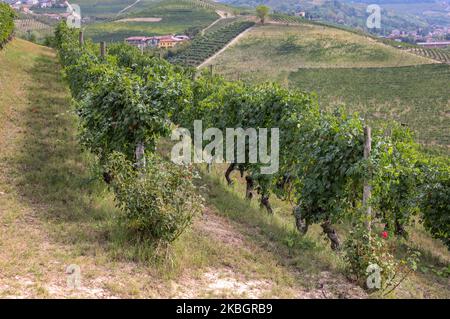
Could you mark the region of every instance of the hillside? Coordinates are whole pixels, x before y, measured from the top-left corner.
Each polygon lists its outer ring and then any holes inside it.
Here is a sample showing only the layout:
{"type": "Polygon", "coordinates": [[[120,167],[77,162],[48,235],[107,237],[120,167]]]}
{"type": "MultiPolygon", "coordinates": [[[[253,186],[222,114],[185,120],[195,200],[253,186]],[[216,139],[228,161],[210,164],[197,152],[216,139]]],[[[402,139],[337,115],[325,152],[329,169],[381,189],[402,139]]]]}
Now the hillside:
{"type": "MultiPolygon", "coordinates": [[[[204,195],[209,204],[203,215],[195,221],[193,229],[184,234],[173,248],[174,254],[168,262],[157,263],[145,261],[145,251],[135,251],[136,247],[127,244],[113,222],[118,212],[113,203],[112,196],[103,183],[92,177],[92,157],[81,150],[77,140],[77,121],[70,109],[70,95],[64,84],[53,50],[21,40],[14,40],[0,55],[0,179],[0,294],[0,298],[95,298],[256,297],[316,298],[345,296],[352,297],[366,296],[361,289],[347,282],[336,265],[326,242],[314,244],[311,239],[303,239],[301,252],[292,252],[284,243],[290,218],[285,221],[279,217],[269,218],[255,206],[250,206],[238,189],[226,189],[219,171],[211,175],[204,174],[204,195]],[[82,289],[72,290],[67,286],[65,268],[72,263],[81,266],[82,289]]],[[[161,150],[168,146],[163,142],[161,150]]]]}
{"type": "MultiPolygon", "coordinates": [[[[318,225],[314,225],[306,237],[300,238],[295,232],[289,203],[273,200],[275,215],[269,216],[259,208],[256,202],[250,203],[243,198],[244,180],[234,176],[239,182],[233,187],[227,187],[222,174],[224,168],[218,165],[209,175],[204,167],[200,167],[202,191],[207,203],[204,214],[195,220],[192,230],[183,234],[173,247],[174,254],[165,262],[146,261],[146,252],[128,243],[114,221],[118,213],[113,204],[111,192],[91,173],[98,168],[93,164],[92,156],[81,150],[77,138],[77,117],[71,112],[69,92],[61,78],[61,72],[53,50],[17,39],[0,52],[0,182],[0,285],[0,297],[27,298],[80,298],[173,298],[177,297],[256,298],[365,298],[367,294],[344,277],[342,263],[337,255],[331,252],[328,242],[324,241],[318,225]],[[67,287],[65,268],[72,263],[81,266],[82,289],[74,290],[67,287]]],[[[449,263],[448,253],[443,245],[431,239],[419,226],[411,234],[411,244],[425,253],[420,270],[408,279],[393,296],[427,298],[440,297],[449,298],[448,279],[431,272],[449,263]]],[[[165,155],[171,144],[162,140],[158,148],[165,155]]],[[[341,231],[345,233],[346,226],[342,224],[341,231]]]]}
{"type": "Polygon", "coordinates": [[[418,138],[423,144],[448,147],[450,138],[448,130],[449,124],[447,113],[450,97],[445,84],[450,78],[449,67],[437,64],[436,61],[385,45],[370,38],[342,30],[322,26],[303,24],[295,26],[273,25],[260,26],[253,29],[235,44],[212,61],[216,71],[231,79],[240,79],[258,82],[269,80],[276,81],[287,86],[318,92],[322,108],[329,109],[344,102],[349,110],[358,111],[372,119],[385,118],[394,118],[407,124],[418,133],[418,138]],[[423,122],[422,118],[427,118],[429,122],[423,122]]]}
{"type": "MultiPolygon", "coordinates": [[[[332,0],[238,0],[220,0],[221,2],[233,5],[254,7],[262,4],[271,7],[273,11],[291,14],[301,11],[305,11],[308,18],[335,23],[361,29],[367,30],[366,23],[368,15],[366,11],[368,5],[362,1],[332,0]]],[[[424,18],[405,10],[392,10],[392,8],[387,9],[385,5],[381,5],[383,21],[381,30],[372,30],[370,31],[383,33],[389,32],[393,29],[405,29],[414,30],[428,26],[427,20],[424,18]]],[[[405,1],[404,6],[409,6],[409,1],[405,1]]],[[[371,4],[376,2],[369,2],[371,4]]]]}
{"type": "Polygon", "coordinates": [[[201,6],[198,1],[171,0],[162,2],[146,1],[138,4],[114,19],[103,22],[91,24],[86,27],[86,32],[87,36],[92,37],[94,41],[123,41],[124,38],[132,36],[146,36],[161,35],[183,33],[189,29],[196,29],[200,30],[206,27],[219,18],[219,16],[213,8],[201,6]],[[131,21],[138,18],[147,18],[148,22],[136,21],[131,21]]]}

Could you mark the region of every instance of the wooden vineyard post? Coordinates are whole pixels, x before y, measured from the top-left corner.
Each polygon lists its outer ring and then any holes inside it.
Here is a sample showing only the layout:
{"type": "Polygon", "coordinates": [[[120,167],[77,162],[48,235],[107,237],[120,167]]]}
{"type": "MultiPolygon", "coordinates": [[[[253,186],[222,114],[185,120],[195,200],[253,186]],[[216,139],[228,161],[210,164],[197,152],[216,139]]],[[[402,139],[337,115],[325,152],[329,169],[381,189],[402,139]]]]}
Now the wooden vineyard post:
{"type": "MultiPolygon", "coordinates": [[[[371,193],[372,189],[370,183],[371,176],[369,171],[369,177],[364,181],[363,192],[363,206],[366,211],[366,215],[367,219],[366,224],[367,229],[370,233],[371,227],[371,222],[372,210],[370,205],[371,193]]],[[[371,146],[372,142],[371,137],[371,128],[367,126],[364,129],[365,144],[364,147],[364,159],[367,160],[369,159],[371,151],[371,146]]]]}
{"type": "Polygon", "coordinates": [[[79,36],[79,42],[80,46],[83,46],[84,44],[84,32],[81,30],[80,29],[79,36]]]}
{"type": "Polygon", "coordinates": [[[100,55],[103,59],[105,57],[106,53],[106,42],[102,41],[101,43],[100,41],[100,55]]]}
{"type": "Polygon", "coordinates": [[[145,155],[145,147],[144,143],[140,142],[137,145],[135,152],[136,164],[138,169],[140,169],[145,168],[146,164],[145,155]]]}
{"type": "Polygon", "coordinates": [[[214,70],[214,66],[212,65],[209,66],[210,71],[210,75],[213,76],[214,70]]]}

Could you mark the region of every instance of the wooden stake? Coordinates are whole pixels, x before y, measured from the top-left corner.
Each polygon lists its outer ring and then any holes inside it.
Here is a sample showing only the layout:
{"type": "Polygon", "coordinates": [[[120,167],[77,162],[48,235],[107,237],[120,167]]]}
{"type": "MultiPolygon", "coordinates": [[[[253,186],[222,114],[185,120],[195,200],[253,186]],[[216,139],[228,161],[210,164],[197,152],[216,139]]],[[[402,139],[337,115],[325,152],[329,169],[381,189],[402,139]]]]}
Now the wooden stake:
{"type": "MultiPolygon", "coordinates": [[[[371,230],[371,220],[372,212],[370,204],[371,195],[371,191],[372,189],[370,183],[370,177],[369,176],[369,180],[365,180],[364,182],[363,197],[363,206],[366,210],[367,219],[366,226],[369,231],[371,230]]],[[[367,126],[367,127],[364,128],[365,142],[364,149],[364,159],[369,159],[371,151],[371,146],[372,142],[371,137],[371,128],[367,126]]]]}
{"type": "Polygon", "coordinates": [[[105,57],[106,53],[106,42],[102,41],[101,43],[100,41],[100,55],[103,59],[105,57]]]}
{"type": "Polygon", "coordinates": [[[212,65],[209,66],[210,70],[210,75],[213,76],[214,68],[214,66],[212,65]]]}
{"type": "Polygon", "coordinates": [[[79,42],[80,46],[84,46],[84,34],[82,30],[80,30],[79,35],[79,42]]]}
{"type": "Polygon", "coordinates": [[[145,147],[144,143],[140,142],[139,142],[136,147],[135,153],[136,163],[138,168],[140,169],[145,167],[146,166],[145,153],[145,147]]]}

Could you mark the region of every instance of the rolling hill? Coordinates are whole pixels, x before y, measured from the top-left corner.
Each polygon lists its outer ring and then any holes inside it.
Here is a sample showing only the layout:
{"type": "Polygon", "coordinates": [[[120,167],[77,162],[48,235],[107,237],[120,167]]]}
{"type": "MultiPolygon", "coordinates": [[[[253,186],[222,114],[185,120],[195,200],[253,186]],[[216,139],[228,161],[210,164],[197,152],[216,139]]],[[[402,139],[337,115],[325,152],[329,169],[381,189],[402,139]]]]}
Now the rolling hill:
{"type": "Polygon", "coordinates": [[[418,140],[424,144],[446,152],[450,144],[449,117],[450,94],[446,85],[450,80],[450,67],[433,60],[413,54],[407,51],[388,46],[373,39],[339,29],[307,24],[288,26],[275,24],[255,27],[235,44],[209,63],[214,65],[216,71],[230,79],[238,79],[254,82],[275,81],[290,87],[297,87],[304,90],[318,92],[322,109],[330,109],[342,104],[352,111],[358,111],[370,120],[389,118],[397,119],[415,130],[418,140]]]}
{"type": "Polygon", "coordinates": [[[234,5],[254,7],[262,4],[270,6],[275,11],[289,14],[300,11],[306,11],[309,17],[325,21],[366,29],[366,20],[368,16],[366,11],[367,5],[377,3],[381,4],[382,14],[382,30],[375,32],[388,32],[393,29],[406,29],[413,30],[426,27],[432,24],[449,24],[449,18],[445,10],[445,1],[425,0],[415,0],[411,1],[405,0],[398,1],[394,0],[380,1],[359,0],[354,1],[346,0],[321,0],[317,1],[313,0],[220,0],[221,2],[234,5]]]}

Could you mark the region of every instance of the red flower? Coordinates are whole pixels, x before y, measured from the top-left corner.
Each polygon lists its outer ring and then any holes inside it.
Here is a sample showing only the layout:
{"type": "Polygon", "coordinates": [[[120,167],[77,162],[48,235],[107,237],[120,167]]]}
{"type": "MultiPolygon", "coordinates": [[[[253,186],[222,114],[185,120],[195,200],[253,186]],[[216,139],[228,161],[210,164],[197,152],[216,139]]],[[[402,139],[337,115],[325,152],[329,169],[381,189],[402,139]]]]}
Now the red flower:
{"type": "Polygon", "coordinates": [[[388,232],[387,231],[383,231],[381,234],[381,237],[385,239],[388,238],[388,232]]]}

